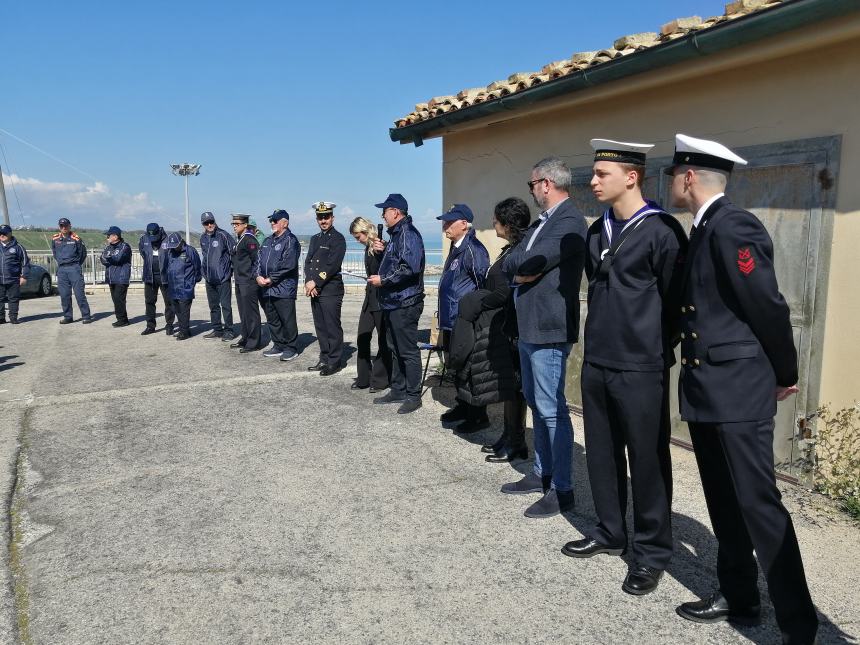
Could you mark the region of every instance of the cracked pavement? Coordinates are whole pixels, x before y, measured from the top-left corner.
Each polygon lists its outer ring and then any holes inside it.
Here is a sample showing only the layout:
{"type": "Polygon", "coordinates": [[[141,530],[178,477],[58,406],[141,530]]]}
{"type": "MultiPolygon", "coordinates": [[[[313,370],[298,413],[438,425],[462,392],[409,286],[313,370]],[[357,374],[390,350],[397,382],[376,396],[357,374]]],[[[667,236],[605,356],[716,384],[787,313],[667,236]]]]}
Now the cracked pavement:
{"type": "MultiPolygon", "coordinates": [[[[502,406],[491,407],[495,429],[463,439],[439,427],[438,416],[454,398],[452,388],[432,388],[417,413],[399,417],[391,406],[372,405],[369,392],[349,390],[355,371],[354,355],[344,371],[327,379],[306,370],[318,357],[308,302],[298,300],[301,356],[290,364],[234,352],[223,343],[196,337],[181,343],[160,334],[143,337],[143,293],[132,288],[128,297],[133,326],[113,330],[109,295],[100,292],[88,297],[98,320],[92,325],[59,326],[58,297],[22,302],[22,325],[0,327],[0,450],[4,497],[0,643],[552,643],[778,643],[778,634],[769,604],[761,628],[690,624],[675,616],[675,605],[708,593],[714,584],[715,548],[692,454],[674,446],[676,556],[656,593],[636,598],[620,591],[627,564],[620,558],[568,559],[558,549],[594,522],[579,425],[575,417],[577,512],[548,520],[527,520],[521,512],[534,497],[503,496],[498,487],[520,476],[511,466],[486,464],[477,448],[498,435],[502,406]]],[[[855,642],[860,623],[860,531],[821,496],[780,484],[794,517],[813,597],[822,615],[821,643],[855,642]]],[[[345,338],[354,346],[361,294],[344,299],[345,338]]],[[[209,318],[204,295],[197,294],[191,319],[209,318]]],[[[435,306],[429,298],[421,325],[426,329],[435,306]]]]}

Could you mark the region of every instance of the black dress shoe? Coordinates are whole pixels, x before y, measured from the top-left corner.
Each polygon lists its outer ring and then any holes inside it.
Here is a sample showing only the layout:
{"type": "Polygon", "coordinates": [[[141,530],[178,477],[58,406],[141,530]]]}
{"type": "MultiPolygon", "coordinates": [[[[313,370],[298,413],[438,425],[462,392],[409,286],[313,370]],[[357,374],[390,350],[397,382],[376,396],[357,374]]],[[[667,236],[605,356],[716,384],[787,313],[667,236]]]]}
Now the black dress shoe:
{"type": "Polygon", "coordinates": [[[320,369],[319,374],[322,376],[329,376],[335,374],[339,372],[343,369],[343,365],[325,365],[320,369]]]}
{"type": "Polygon", "coordinates": [[[388,386],[381,387],[373,386],[371,385],[369,389],[370,394],[371,393],[376,393],[388,389],[388,386]]]}
{"type": "Polygon", "coordinates": [[[455,407],[440,415],[440,422],[447,423],[466,420],[468,416],[468,410],[466,406],[458,403],[455,407]]]}
{"type": "Polygon", "coordinates": [[[126,326],[130,325],[128,321],[114,321],[116,322],[112,323],[112,327],[116,327],[117,328],[126,326]]]}
{"type": "Polygon", "coordinates": [[[232,348],[244,348],[246,344],[244,340],[236,342],[230,344],[229,347],[232,348]]]}
{"type": "Polygon", "coordinates": [[[190,335],[182,332],[179,332],[175,337],[177,341],[182,341],[186,340],[190,338],[190,335]]]}
{"type": "Polygon", "coordinates": [[[256,351],[258,351],[258,348],[249,348],[244,345],[243,344],[239,350],[239,353],[250,353],[256,351]]]}
{"type": "Polygon", "coordinates": [[[470,434],[490,427],[490,420],[485,416],[484,418],[475,420],[476,419],[468,419],[466,420],[455,428],[453,432],[460,434],[470,434]]]}
{"type": "Polygon", "coordinates": [[[403,403],[408,399],[403,395],[397,395],[391,392],[387,394],[373,399],[373,404],[382,404],[403,403]]]}
{"type": "Polygon", "coordinates": [[[528,448],[525,446],[514,448],[507,446],[503,446],[499,451],[492,454],[489,454],[485,457],[485,461],[492,463],[507,463],[518,459],[520,460],[524,460],[528,459],[528,448]]]}
{"type": "Polygon", "coordinates": [[[507,439],[504,432],[501,437],[493,444],[489,444],[481,447],[481,452],[489,454],[494,454],[499,452],[505,447],[507,439]]]}
{"type": "Polygon", "coordinates": [[[743,607],[730,607],[728,602],[718,590],[708,598],[698,601],[684,603],[676,608],[678,615],[690,621],[701,623],[712,623],[726,621],[747,626],[754,626],[760,624],[761,620],[760,613],[760,603],[743,607]]]}
{"type": "Polygon", "coordinates": [[[629,569],[626,577],[622,585],[622,590],[633,595],[644,595],[652,592],[656,589],[663,574],[663,570],[641,565],[634,565],[629,569]]]}
{"type": "Polygon", "coordinates": [[[59,324],[63,325],[72,323],[73,321],[73,319],[69,318],[64,318],[59,321],[59,324]]]}
{"type": "Polygon", "coordinates": [[[82,324],[90,324],[94,322],[94,320],[90,317],[88,318],[83,318],[82,320],[82,324]]]}
{"type": "Polygon", "coordinates": [[[360,390],[367,389],[371,386],[367,385],[360,385],[356,382],[355,382],[351,384],[350,389],[355,390],[360,390]]]}
{"type": "Polygon", "coordinates": [[[223,335],[223,333],[219,331],[215,331],[213,330],[203,336],[204,339],[210,339],[221,338],[223,335]]]}
{"type": "Polygon", "coordinates": [[[327,365],[321,361],[319,361],[314,365],[310,366],[306,369],[309,371],[320,371],[327,365]]]}
{"type": "Polygon", "coordinates": [[[147,326],[141,333],[141,335],[149,335],[155,333],[156,333],[156,328],[147,326]]]}
{"type": "Polygon", "coordinates": [[[570,557],[581,558],[588,558],[600,554],[605,554],[615,556],[622,556],[625,552],[625,548],[616,548],[603,544],[592,538],[583,538],[583,539],[572,541],[565,544],[561,549],[562,553],[570,557]]]}

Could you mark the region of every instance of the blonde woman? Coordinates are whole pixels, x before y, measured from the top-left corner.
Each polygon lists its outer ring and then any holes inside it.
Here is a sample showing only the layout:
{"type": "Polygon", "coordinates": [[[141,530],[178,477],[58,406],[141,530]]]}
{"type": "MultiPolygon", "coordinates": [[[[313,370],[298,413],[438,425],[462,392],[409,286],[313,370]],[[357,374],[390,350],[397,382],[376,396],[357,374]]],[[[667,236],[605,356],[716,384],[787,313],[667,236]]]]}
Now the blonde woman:
{"type": "MultiPolygon", "coordinates": [[[[391,354],[387,343],[382,312],[377,295],[377,287],[367,284],[365,296],[358,324],[357,345],[357,380],[352,384],[351,389],[368,389],[372,393],[388,388],[391,371],[391,354]],[[377,335],[378,350],[375,357],[371,358],[371,338],[375,328],[377,335]]],[[[379,237],[377,228],[365,218],[356,217],[350,225],[350,232],[357,241],[367,247],[365,258],[366,276],[377,275],[383,251],[373,251],[373,244],[379,237]]]]}

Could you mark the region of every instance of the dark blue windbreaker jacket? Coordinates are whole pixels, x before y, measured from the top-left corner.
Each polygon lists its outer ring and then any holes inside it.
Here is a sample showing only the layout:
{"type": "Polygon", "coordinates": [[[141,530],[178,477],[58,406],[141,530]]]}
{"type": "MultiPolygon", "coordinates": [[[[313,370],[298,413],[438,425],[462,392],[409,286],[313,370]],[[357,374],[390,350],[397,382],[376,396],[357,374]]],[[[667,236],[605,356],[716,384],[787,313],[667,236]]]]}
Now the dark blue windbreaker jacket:
{"type": "Polygon", "coordinates": [[[82,240],[73,231],[69,236],[65,237],[60,233],[55,234],[52,239],[52,253],[59,266],[75,266],[79,267],[83,265],[86,259],[87,250],[82,240]]]}
{"type": "Polygon", "coordinates": [[[381,285],[378,290],[379,303],[383,310],[392,310],[412,305],[422,300],[424,296],[423,274],[425,266],[425,256],[422,236],[412,223],[412,216],[407,216],[388,229],[390,238],[381,261],[379,271],[381,285]]]}
{"type": "Polygon", "coordinates": [[[260,248],[255,271],[256,276],[272,279],[272,284],[262,288],[262,296],[266,297],[295,299],[297,295],[298,273],[298,267],[301,250],[300,242],[288,228],[280,237],[271,236],[267,237],[260,248]]]}
{"type": "Polygon", "coordinates": [[[217,226],[211,235],[206,231],[200,236],[201,255],[203,276],[206,281],[215,284],[224,283],[232,277],[232,256],[235,250],[236,242],[233,236],[217,226]]]}
{"type": "Polygon", "coordinates": [[[171,299],[178,300],[193,300],[195,286],[202,278],[202,274],[200,257],[196,249],[184,243],[179,253],[174,250],[161,250],[167,254],[163,265],[162,276],[163,282],[167,283],[171,299]]]}
{"type": "Polygon", "coordinates": [[[457,317],[460,298],[472,291],[482,288],[490,265],[488,251],[476,237],[474,229],[470,229],[462,241],[459,247],[451,246],[440,281],[438,293],[439,297],[438,313],[439,329],[452,330],[457,317]]]}
{"type": "Polygon", "coordinates": [[[164,259],[168,251],[165,247],[166,239],[166,235],[162,227],[159,231],[159,237],[156,241],[152,241],[148,234],[144,233],[140,238],[138,247],[142,260],[142,279],[144,283],[153,284],[163,284],[161,276],[164,259]]]}
{"type": "Polygon", "coordinates": [[[131,272],[131,260],[132,254],[131,247],[124,240],[120,239],[116,244],[107,244],[103,250],[100,259],[101,263],[106,267],[105,274],[105,282],[109,284],[129,284],[131,272]]]}
{"type": "Polygon", "coordinates": [[[10,240],[6,245],[0,244],[0,284],[8,285],[18,281],[22,275],[27,279],[30,268],[30,263],[28,255],[24,247],[19,244],[14,236],[10,236],[10,240]]]}

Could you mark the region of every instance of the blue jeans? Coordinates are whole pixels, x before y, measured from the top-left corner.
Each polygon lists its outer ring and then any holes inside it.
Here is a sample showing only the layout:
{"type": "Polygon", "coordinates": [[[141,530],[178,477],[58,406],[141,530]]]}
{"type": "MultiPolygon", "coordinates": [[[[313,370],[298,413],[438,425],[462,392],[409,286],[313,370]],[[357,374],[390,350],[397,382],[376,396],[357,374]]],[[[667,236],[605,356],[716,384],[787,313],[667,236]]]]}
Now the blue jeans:
{"type": "Polygon", "coordinates": [[[561,492],[572,491],[571,475],[573,444],[573,429],[564,393],[566,365],[572,347],[571,343],[534,344],[518,340],[524,396],[533,414],[535,457],[534,471],[537,476],[552,477],[552,487],[561,492]]]}

